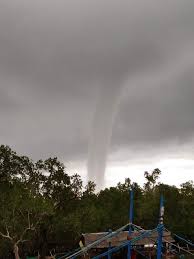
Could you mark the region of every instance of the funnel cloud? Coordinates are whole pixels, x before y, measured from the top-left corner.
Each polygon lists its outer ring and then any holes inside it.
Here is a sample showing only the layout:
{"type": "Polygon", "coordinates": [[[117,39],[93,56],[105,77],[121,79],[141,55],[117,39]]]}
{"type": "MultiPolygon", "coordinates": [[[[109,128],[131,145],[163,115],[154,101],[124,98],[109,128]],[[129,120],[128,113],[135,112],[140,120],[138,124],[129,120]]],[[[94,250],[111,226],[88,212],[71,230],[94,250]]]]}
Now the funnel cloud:
{"type": "Polygon", "coordinates": [[[120,97],[121,93],[121,82],[119,82],[116,85],[115,82],[107,82],[106,86],[101,88],[100,94],[98,99],[95,113],[93,119],[91,134],[91,138],[89,143],[88,160],[88,178],[93,181],[97,184],[98,188],[103,187],[104,183],[104,177],[110,142],[112,134],[112,127],[115,116],[119,102],[120,97]]]}

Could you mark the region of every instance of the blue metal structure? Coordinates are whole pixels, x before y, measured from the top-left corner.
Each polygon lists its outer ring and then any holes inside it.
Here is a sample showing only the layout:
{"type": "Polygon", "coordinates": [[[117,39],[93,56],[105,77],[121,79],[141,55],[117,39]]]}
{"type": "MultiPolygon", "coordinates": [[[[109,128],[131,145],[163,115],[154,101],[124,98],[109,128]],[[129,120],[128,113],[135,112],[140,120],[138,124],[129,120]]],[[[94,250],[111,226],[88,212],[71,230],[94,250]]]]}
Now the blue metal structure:
{"type": "Polygon", "coordinates": [[[134,244],[139,240],[140,240],[146,237],[149,237],[152,233],[157,232],[157,228],[152,230],[146,231],[145,231],[136,237],[135,237],[129,241],[123,242],[120,246],[112,248],[110,250],[103,253],[92,258],[93,259],[99,259],[104,257],[108,255],[109,252],[114,253],[118,251],[123,248],[128,247],[128,245],[129,243],[134,244]]]}
{"type": "MultiPolygon", "coordinates": [[[[134,197],[133,189],[130,192],[130,198],[129,219],[129,223],[124,226],[113,232],[111,231],[99,239],[90,244],[85,247],[75,251],[70,255],[63,256],[59,259],[65,258],[66,259],[78,259],[82,255],[86,254],[91,248],[95,248],[99,244],[105,241],[105,240],[109,240],[109,246],[107,251],[103,253],[93,257],[92,259],[99,259],[105,257],[111,259],[111,255],[116,252],[117,252],[121,249],[128,248],[127,259],[131,259],[131,251],[132,245],[136,244],[137,241],[145,238],[146,237],[152,238],[149,236],[153,233],[158,233],[157,244],[157,259],[162,259],[163,254],[162,251],[162,245],[163,241],[167,243],[171,246],[179,249],[178,251],[171,249],[172,254],[180,254],[180,249],[184,253],[190,254],[190,255],[194,256],[194,254],[190,251],[180,247],[173,243],[171,243],[163,237],[164,230],[169,231],[164,228],[164,222],[163,224],[164,216],[164,199],[162,194],[160,200],[160,205],[159,222],[157,228],[150,230],[145,230],[140,227],[133,224],[134,197]],[[129,240],[127,240],[122,243],[117,247],[112,247],[111,242],[109,239],[117,235],[121,232],[127,228],[129,228],[128,232],[129,238],[132,233],[132,226],[134,230],[140,234],[134,237],[129,240]]],[[[192,247],[194,247],[194,244],[179,236],[175,234],[173,235],[186,243],[192,247]]],[[[137,250],[139,249],[134,248],[134,250],[146,258],[147,258],[142,252],[137,250]]]]}
{"type": "MultiPolygon", "coordinates": [[[[111,247],[111,241],[109,239],[109,243],[108,254],[108,259],[111,259],[111,251],[110,253],[111,247]]],[[[112,230],[109,230],[109,233],[112,233],[112,230]]]]}
{"type": "MultiPolygon", "coordinates": [[[[134,208],[134,191],[132,190],[130,190],[130,202],[129,217],[129,223],[133,223],[133,218],[134,210],[133,212],[134,208]]],[[[131,229],[131,227],[128,228],[131,229]]]]}
{"type": "Polygon", "coordinates": [[[162,245],[163,231],[164,227],[163,223],[164,211],[164,199],[162,195],[161,194],[160,203],[160,209],[159,218],[158,231],[158,235],[157,250],[157,259],[161,259],[162,257],[162,245]]]}
{"type": "MultiPolygon", "coordinates": [[[[130,190],[130,201],[129,216],[129,223],[132,224],[133,222],[133,216],[134,200],[134,194],[133,190],[130,190]]],[[[128,246],[128,250],[127,259],[131,259],[131,242],[129,242],[128,246]]],[[[131,225],[129,225],[129,230],[128,235],[130,238],[132,230],[131,228],[131,225]]]]}

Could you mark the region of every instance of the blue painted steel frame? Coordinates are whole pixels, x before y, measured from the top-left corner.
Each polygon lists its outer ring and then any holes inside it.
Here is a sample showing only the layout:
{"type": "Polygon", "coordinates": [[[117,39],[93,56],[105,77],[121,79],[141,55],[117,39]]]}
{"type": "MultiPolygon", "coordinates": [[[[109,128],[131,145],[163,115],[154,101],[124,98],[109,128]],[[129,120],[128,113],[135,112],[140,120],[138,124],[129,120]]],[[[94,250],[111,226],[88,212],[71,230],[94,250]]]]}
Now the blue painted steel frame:
{"type": "Polygon", "coordinates": [[[161,194],[160,203],[160,211],[159,218],[158,233],[157,251],[157,259],[161,259],[162,257],[162,243],[163,233],[164,227],[163,223],[164,211],[164,199],[162,195],[161,194]]]}
{"type": "MultiPolygon", "coordinates": [[[[111,254],[110,249],[111,251],[111,241],[109,241],[108,254],[108,259],[111,259],[111,254]]],[[[109,230],[109,233],[112,233],[112,230],[109,230]]]]}
{"type": "Polygon", "coordinates": [[[154,230],[146,231],[145,232],[141,234],[137,237],[134,238],[130,241],[127,241],[121,244],[120,246],[112,248],[110,250],[103,253],[94,257],[91,258],[94,259],[98,259],[104,257],[108,255],[108,251],[109,252],[113,253],[118,251],[122,248],[127,247],[129,243],[131,243],[132,240],[132,243],[134,243],[138,240],[140,240],[150,235],[154,232],[158,230],[156,229],[152,229],[154,230]]]}
{"type": "MultiPolygon", "coordinates": [[[[130,201],[129,216],[129,223],[131,223],[132,225],[133,221],[133,217],[134,201],[134,193],[132,189],[130,192],[130,201]]],[[[129,242],[128,247],[127,259],[131,259],[131,242],[129,242]]],[[[132,230],[131,228],[131,225],[129,225],[129,231],[128,233],[130,238],[132,230]]]]}

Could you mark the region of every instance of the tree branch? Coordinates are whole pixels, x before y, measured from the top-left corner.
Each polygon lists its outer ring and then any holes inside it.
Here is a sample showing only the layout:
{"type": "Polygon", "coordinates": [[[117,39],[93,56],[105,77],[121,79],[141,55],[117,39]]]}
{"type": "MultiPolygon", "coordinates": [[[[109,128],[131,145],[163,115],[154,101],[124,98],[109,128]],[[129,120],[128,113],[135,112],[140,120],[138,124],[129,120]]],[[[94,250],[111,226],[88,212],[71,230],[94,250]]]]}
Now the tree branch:
{"type": "Polygon", "coordinates": [[[6,238],[12,241],[13,239],[8,235],[6,235],[1,232],[0,231],[0,236],[4,238],[6,238]]]}
{"type": "Polygon", "coordinates": [[[23,242],[23,238],[26,233],[30,230],[33,230],[30,228],[26,228],[21,235],[20,238],[16,243],[16,245],[17,245],[22,242],[23,242]]]}
{"type": "Polygon", "coordinates": [[[40,218],[33,227],[33,224],[30,223],[30,214],[28,210],[28,227],[24,230],[19,239],[16,243],[16,245],[17,245],[22,242],[29,241],[27,240],[23,240],[23,239],[25,235],[28,231],[35,231],[36,229],[36,228],[41,221],[42,219],[42,217],[38,217],[40,218]]]}
{"type": "Polygon", "coordinates": [[[23,239],[25,235],[28,231],[35,231],[37,226],[40,222],[42,220],[37,221],[37,222],[33,228],[33,225],[30,225],[30,221],[28,222],[29,226],[29,227],[24,230],[20,237],[20,239],[16,242],[16,246],[17,245],[22,242],[29,241],[27,240],[23,240],[23,239]]]}
{"type": "Polygon", "coordinates": [[[30,214],[28,210],[28,228],[30,229],[31,228],[30,219],[30,214]]]}
{"type": "Polygon", "coordinates": [[[6,223],[6,226],[7,236],[10,237],[9,231],[6,223]]]}

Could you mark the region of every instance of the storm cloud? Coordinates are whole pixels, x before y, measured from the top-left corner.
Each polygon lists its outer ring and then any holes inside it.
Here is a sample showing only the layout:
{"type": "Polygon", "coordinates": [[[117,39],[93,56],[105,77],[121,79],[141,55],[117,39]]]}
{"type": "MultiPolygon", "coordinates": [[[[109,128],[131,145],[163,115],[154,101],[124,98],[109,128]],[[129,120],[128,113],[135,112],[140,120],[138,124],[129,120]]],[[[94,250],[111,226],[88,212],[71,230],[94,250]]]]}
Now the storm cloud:
{"type": "Polygon", "coordinates": [[[111,0],[71,0],[62,1],[40,0],[28,1],[20,0],[10,1],[0,0],[0,143],[9,145],[21,153],[26,154],[35,159],[56,155],[65,161],[81,161],[85,163],[88,157],[88,149],[94,124],[94,115],[100,98],[104,92],[108,103],[115,89],[119,89],[119,105],[115,108],[111,141],[108,151],[109,155],[109,163],[127,161],[131,162],[143,159],[149,159],[156,155],[156,159],[160,157],[177,156],[186,156],[192,160],[194,120],[193,116],[194,80],[194,2],[178,0],[171,1],[111,0]]]}

